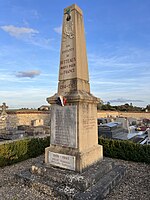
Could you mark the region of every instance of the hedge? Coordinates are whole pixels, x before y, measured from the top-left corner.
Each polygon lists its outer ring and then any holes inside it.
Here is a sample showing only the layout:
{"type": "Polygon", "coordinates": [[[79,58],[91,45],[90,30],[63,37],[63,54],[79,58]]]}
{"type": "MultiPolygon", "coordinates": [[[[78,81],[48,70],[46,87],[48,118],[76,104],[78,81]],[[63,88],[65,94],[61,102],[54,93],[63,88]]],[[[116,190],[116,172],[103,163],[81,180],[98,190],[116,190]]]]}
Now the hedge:
{"type": "MultiPolygon", "coordinates": [[[[31,138],[9,142],[4,144],[0,144],[0,167],[13,164],[24,160],[38,156],[44,153],[46,147],[48,147],[50,143],[50,137],[47,137],[43,138],[31,138]]],[[[99,138],[99,144],[103,145],[104,152],[104,156],[109,157],[127,160],[130,161],[141,162],[150,163],[150,145],[143,145],[134,143],[130,141],[115,140],[99,138]]]]}
{"type": "Polygon", "coordinates": [[[44,153],[46,147],[48,147],[50,143],[50,137],[46,137],[44,138],[30,138],[21,140],[17,140],[12,142],[7,142],[4,144],[0,144],[0,167],[13,164],[24,160],[38,156],[44,153]]]}
{"type": "Polygon", "coordinates": [[[143,145],[134,143],[130,141],[116,140],[109,139],[99,138],[99,144],[102,145],[103,145],[104,155],[104,156],[108,157],[121,159],[131,161],[137,162],[141,162],[150,163],[150,145],[143,145]]]}

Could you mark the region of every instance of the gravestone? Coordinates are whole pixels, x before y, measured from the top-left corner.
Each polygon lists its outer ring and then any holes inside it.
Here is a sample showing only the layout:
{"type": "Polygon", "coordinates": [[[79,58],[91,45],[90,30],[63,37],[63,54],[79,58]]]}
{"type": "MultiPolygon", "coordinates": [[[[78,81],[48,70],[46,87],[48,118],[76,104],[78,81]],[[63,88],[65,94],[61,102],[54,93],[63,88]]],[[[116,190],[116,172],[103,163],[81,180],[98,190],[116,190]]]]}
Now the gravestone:
{"type": "Polygon", "coordinates": [[[116,117],[115,121],[117,122],[121,122],[122,124],[123,129],[128,132],[129,128],[129,122],[127,118],[121,117],[116,117]]]}
{"type": "Polygon", "coordinates": [[[6,103],[3,103],[2,106],[0,106],[0,108],[2,108],[1,116],[2,115],[7,115],[6,110],[8,107],[7,105],[6,107],[6,103]]]}
{"type": "MultiPolygon", "coordinates": [[[[97,104],[99,101],[99,99],[95,97],[90,93],[90,89],[86,48],[85,38],[84,34],[83,15],[81,10],[77,5],[71,5],[64,10],[61,47],[60,58],[59,75],[58,92],[53,96],[46,99],[51,105],[51,136],[50,147],[46,148],[45,155],[45,163],[55,165],[51,158],[53,156],[58,155],[58,160],[63,154],[68,160],[73,159],[72,166],[68,165],[68,169],[72,169],[76,171],[81,172],[83,169],[99,160],[103,159],[103,149],[101,145],[98,145],[97,118],[97,104]],[[66,105],[62,106],[56,105],[56,101],[59,96],[65,97],[67,101],[66,105]]],[[[63,161],[61,160],[59,165],[57,160],[57,166],[63,167],[63,161]]],[[[66,164],[64,161],[64,165],[66,164]]]]}
{"type": "Polygon", "coordinates": [[[1,107],[0,105],[1,110],[2,108],[0,115],[0,128],[1,132],[0,133],[5,133],[7,126],[7,115],[8,117],[6,110],[8,107],[7,105],[6,107],[6,103],[3,103],[1,107]]]}

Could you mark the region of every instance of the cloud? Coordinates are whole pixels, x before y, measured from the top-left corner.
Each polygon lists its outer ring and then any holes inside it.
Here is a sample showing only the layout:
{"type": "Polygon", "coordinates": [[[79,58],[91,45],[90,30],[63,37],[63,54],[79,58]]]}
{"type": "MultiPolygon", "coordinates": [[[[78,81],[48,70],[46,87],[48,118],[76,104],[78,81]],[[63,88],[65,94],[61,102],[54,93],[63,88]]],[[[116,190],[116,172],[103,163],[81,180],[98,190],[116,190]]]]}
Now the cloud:
{"type": "Polygon", "coordinates": [[[31,28],[23,27],[18,27],[11,25],[7,25],[5,26],[1,26],[1,29],[8,33],[10,33],[8,34],[17,38],[19,38],[29,35],[27,36],[32,36],[40,32],[36,30],[31,28]]]}
{"type": "Polygon", "coordinates": [[[109,100],[113,104],[135,103],[138,106],[144,106],[148,104],[150,97],[149,88],[150,84],[149,79],[150,74],[149,73],[149,65],[150,61],[149,54],[150,53],[149,49],[145,49],[133,48],[128,47],[128,52],[126,48],[123,47],[119,50],[114,51],[110,48],[111,51],[105,51],[101,52],[101,50],[96,53],[89,54],[89,67],[91,84],[91,88],[95,95],[99,97],[108,102],[109,100]]]}
{"type": "Polygon", "coordinates": [[[88,54],[88,58],[90,65],[92,65],[94,67],[107,67],[108,70],[117,68],[120,69],[132,69],[134,70],[140,67],[141,68],[145,68],[143,67],[149,68],[150,57],[149,59],[150,50],[146,49],[138,48],[134,48],[129,46],[125,46],[125,47],[120,46],[115,49],[112,48],[116,48],[114,46],[112,47],[104,48],[106,47],[102,46],[102,50],[99,50],[99,52],[93,52],[88,54]]]}
{"type": "Polygon", "coordinates": [[[94,66],[95,67],[108,67],[112,69],[113,68],[124,67],[129,69],[138,67],[139,66],[142,64],[146,64],[144,63],[132,61],[130,60],[130,56],[123,56],[119,55],[118,57],[118,55],[110,56],[101,56],[103,55],[98,56],[94,54],[89,54],[89,59],[88,59],[90,64],[94,66]]]}
{"type": "Polygon", "coordinates": [[[131,99],[117,98],[119,99],[109,100],[110,103],[121,103],[134,102],[145,102],[142,100],[135,99],[131,99]]]}
{"type": "Polygon", "coordinates": [[[52,41],[55,39],[51,38],[44,38],[39,36],[39,31],[32,28],[22,27],[18,27],[11,25],[7,25],[5,26],[1,26],[0,28],[6,32],[11,36],[30,44],[40,47],[48,49],[55,50],[57,50],[52,47],[52,41]]]}
{"type": "Polygon", "coordinates": [[[19,71],[16,75],[16,77],[21,78],[27,77],[30,78],[34,78],[34,77],[39,75],[42,73],[38,70],[33,70],[29,71],[19,71]]]}
{"type": "Polygon", "coordinates": [[[59,34],[61,35],[62,33],[62,25],[58,27],[56,27],[55,26],[54,31],[59,34]]]}

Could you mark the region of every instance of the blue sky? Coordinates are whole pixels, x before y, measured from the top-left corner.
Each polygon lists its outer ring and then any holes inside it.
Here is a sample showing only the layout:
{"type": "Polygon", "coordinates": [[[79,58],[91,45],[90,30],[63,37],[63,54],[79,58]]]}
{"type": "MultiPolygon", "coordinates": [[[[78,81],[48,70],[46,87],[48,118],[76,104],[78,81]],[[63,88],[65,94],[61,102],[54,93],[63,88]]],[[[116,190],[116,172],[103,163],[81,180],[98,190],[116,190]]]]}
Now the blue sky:
{"type": "Polygon", "coordinates": [[[0,0],[0,104],[5,101],[10,108],[20,108],[24,107],[35,108],[47,103],[46,98],[57,92],[58,76],[60,54],[61,36],[61,28],[64,8],[75,3],[83,10],[89,70],[90,77],[91,93],[100,98],[105,102],[109,101],[113,104],[117,104],[132,103],[138,106],[145,106],[150,103],[150,0],[128,0],[124,1],[116,0],[99,0],[95,1],[85,0],[57,0],[53,1],[47,0],[0,0]]]}

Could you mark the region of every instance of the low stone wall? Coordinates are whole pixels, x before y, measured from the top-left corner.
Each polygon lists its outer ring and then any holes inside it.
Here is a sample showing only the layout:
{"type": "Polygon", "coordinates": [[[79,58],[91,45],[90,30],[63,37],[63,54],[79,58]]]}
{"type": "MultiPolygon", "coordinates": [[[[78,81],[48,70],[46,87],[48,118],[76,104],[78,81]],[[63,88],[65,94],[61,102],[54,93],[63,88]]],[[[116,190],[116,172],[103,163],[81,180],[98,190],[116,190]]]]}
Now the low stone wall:
{"type": "Polygon", "coordinates": [[[35,112],[20,112],[12,113],[8,113],[7,120],[7,128],[16,128],[18,126],[23,125],[27,125],[31,126],[33,120],[38,120],[42,119],[43,121],[43,125],[48,126],[50,125],[50,112],[42,111],[39,111],[35,112]]]}
{"type": "Polygon", "coordinates": [[[119,112],[119,115],[124,117],[128,117],[129,118],[130,117],[138,119],[143,118],[150,119],[150,113],[145,113],[147,112],[143,113],[145,112],[139,112],[135,113],[131,112],[132,113],[128,112],[119,112]]]}
{"type": "MultiPolygon", "coordinates": [[[[50,112],[48,111],[37,111],[31,112],[27,111],[29,112],[17,112],[9,113],[9,111],[6,119],[6,123],[5,123],[8,129],[15,128],[17,128],[17,126],[24,125],[26,125],[31,126],[31,122],[34,120],[38,120],[42,119],[43,121],[43,125],[48,126],[50,126],[50,112]]],[[[98,111],[97,113],[97,117],[100,118],[106,118],[112,116],[112,117],[116,117],[118,116],[136,118],[136,119],[145,118],[150,119],[150,111],[149,113],[139,112],[136,113],[132,112],[126,112],[108,111],[98,111]]]]}
{"type": "Polygon", "coordinates": [[[147,112],[126,112],[110,111],[99,111],[97,112],[97,116],[98,118],[102,118],[111,117],[109,116],[115,117],[120,116],[130,118],[137,118],[135,119],[145,118],[150,119],[150,112],[146,113],[147,112]]]}
{"type": "Polygon", "coordinates": [[[119,116],[119,113],[116,111],[98,111],[97,114],[97,118],[104,118],[111,117],[109,116],[115,117],[119,116]]]}

